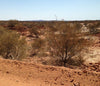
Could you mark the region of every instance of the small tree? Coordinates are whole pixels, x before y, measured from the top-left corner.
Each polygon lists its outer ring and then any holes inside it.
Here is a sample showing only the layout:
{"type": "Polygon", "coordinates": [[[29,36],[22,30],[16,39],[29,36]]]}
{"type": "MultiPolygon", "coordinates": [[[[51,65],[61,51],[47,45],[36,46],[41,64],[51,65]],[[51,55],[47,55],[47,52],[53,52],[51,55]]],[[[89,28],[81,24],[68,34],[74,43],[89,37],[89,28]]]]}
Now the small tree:
{"type": "Polygon", "coordinates": [[[7,30],[3,28],[0,27],[0,32],[4,32],[1,34],[0,35],[0,54],[3,58],[10,59],[15,59],[20,60],[25,57],[26,57],[26,42],[24,38],[20,38],[20,35],[13,31],[7,30]]]}
{"type": "Polygon", "coordinates": [[[86,47],[86,45],[88,45],[87,39],[86,41],[84,38],[80,37],[79,31],[78,30],[74,28],[74,25],[73,27],[67,24],[63,23],[59,25],[58,24],[58,29],[57,33],[53,32],[54,31],[49,31],[48,36],[48,46],[50,50],[53,54],[54,55],[60,57],[63,63],[64,63],[64,67],[68,61],[74,56],[78,54],[80,52],[81,52],[82,49],[86,47]]]}

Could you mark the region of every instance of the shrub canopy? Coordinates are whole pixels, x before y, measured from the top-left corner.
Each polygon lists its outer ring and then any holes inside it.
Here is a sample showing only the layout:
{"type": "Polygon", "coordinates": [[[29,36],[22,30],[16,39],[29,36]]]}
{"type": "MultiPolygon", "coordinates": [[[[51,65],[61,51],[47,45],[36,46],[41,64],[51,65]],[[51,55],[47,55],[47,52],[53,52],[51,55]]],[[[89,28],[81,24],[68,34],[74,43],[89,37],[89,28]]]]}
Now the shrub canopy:
{"type": "Polygon", "coordinates": [[[14,31],[8,30],[4,29],[6,28],[0,27],[0,54],[3,58],[10,59],[16,59],[20,60],[26,56],[26,42],[24,38],[21,38],[19,34],[14,31]]]}

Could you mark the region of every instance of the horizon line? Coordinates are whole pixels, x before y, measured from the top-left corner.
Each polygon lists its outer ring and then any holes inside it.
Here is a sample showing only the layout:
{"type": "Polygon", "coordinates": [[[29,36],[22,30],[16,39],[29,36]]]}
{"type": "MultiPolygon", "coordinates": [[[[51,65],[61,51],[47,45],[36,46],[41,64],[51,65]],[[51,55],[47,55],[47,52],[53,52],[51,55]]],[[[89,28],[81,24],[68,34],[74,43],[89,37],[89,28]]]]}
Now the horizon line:
{"type": "Polygon", "coordinates": [[[56,20],[55,19],[53,20],[54,19],[50,20],[52,19],[49,20],[45,19],[47,20],[43,19],[45,20],[41,19],[33,20],[30,19],[28,20],[16,19],[6,19],[2,20],[2,18],[0,21],[8,21],[12,20],[23,21],[100,21],[100,19],[79,19],[67,20],[63,20],[65,19],[59,20],[60,19],[56,20]]]}

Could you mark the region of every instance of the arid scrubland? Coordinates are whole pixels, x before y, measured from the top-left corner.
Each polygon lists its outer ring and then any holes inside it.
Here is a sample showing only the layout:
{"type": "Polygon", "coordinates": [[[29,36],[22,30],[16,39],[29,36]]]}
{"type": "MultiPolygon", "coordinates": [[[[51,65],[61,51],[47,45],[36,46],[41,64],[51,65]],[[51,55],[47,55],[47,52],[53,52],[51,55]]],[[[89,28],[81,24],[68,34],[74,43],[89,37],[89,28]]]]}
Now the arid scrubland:
{"type": "Polygon", "coordinates": [[[5,81],[5,77],[9,80],[5,83],[7,83],[12,86],[11,83],[15,84],[13,86],[43,86],[100,86],[100,21],[48,21],[41,21],[43,22],[37,21],[23,21],[11,20],[9,21],[0,21],[0,75],[2,78],[0,79],[0,83],[5,86],[8,86],[3,84],[6,84],[1,82],[5,81]],[[11,77],[15,78],[13,79],[13,81],[11,77]],[[17,78],[19,80],[16,80],[16,76],[17,78]],[[7,78],[10,77],[9,79],[7,78]]]}
{"type": "Polygon", "coordinates": [[[15,20],[12,20],[8,21],[0,21],[0,41],[0,53],[1,57],[8,59],[21,59],[26,57],[26,58],[28,57],[33,59],[37,57],[38,58],[48,58],[48,57],[52,60],[47,62],[44,62],[44,64],[49,64],[53,65],[52,62],[53,60],[53,63],[59,65],[66,66],[66,63],[76,65],[80,65],[85,63],[89,61],[89,63],[93,62],[97,61],[96,62],[100,60],[98,59],[100,54],[99,52],[100,30],[100,22],[98,21],[74,21],[70,22],[60,21],[53,21],[47,22],[49,21],[37,22],[19,21],[15,20]],[[98,44],[95,48],[95,46],[98,42],[98,44]],[[96,61],[96,58],[97,59],[99,60],[96,61]],[[93,49],[94,47],[94,51],[93,49]]]}

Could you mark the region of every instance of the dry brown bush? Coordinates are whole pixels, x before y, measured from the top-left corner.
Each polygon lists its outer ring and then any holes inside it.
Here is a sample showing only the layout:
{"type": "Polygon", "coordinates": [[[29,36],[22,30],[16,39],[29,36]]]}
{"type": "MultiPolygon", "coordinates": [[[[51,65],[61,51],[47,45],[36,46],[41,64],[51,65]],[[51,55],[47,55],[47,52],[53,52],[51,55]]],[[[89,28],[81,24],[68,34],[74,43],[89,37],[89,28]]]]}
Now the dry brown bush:
{"type": "Polygon", "coordinates": [[[4,28],[0,27],[0,33],[3,33],[1,34],[0,35],[0,54],[3,58],[10,59],[15,59],[20,60],[26,57],[26,52],[27,48],[26,50],[27,46],[26,48],[26,42],[24,38],[20,38],[20,35],[15,32],[16,31],[11,31],[4,28]]]}
{"type": "Polygon", "coordinates": [[[30,34],[35,35],[36,38],[39,38],[39,34],[38,29],[37,27],[34,27],[29,30],[30,34]]]}
{"type": "Polygon", "coordinates": [[[60,57],[61,61],[62,60],[64,66],[66,66],[66,63],[70,60],[71,60],[72,57],[78,54],[85,48],[88,46],[89,46],[89,44],[88,40],[84,39],[80,34],[78,29],[77,29],[75,25],[71,26],[69,24],[65,24],[64,22],[60,23],[61,24],[57,23],[59,24],[55,27],[59,27],[57,29],[59,30],[55,32],[50,29],[49,30],[47,37],[49,50],[52,54],[53,56],[57,56],[60,57]]]}
{"type": "Polygon", "coordinates": [[[39,38],[37,38],[37,40],[36,38],[32,44],[32,49],[33,55],[37,55],[35,54],[41,55],[44,53],[39,51],[43,51],[45,45],[45,41],[43,39],[39,38]]]}

